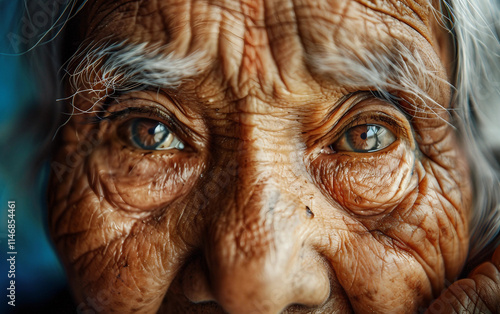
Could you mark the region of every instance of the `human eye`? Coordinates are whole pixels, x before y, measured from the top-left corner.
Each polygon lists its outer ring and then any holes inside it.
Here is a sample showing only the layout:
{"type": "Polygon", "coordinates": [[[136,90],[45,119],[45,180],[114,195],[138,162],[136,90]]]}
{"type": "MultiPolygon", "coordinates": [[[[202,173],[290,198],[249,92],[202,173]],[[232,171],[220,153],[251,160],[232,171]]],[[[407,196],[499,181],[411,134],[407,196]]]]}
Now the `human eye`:
{"type": "Polygon", "coordinates": [[[184,144],[168,126],[161,122],[153,119],[145,118],[136,118],[125,122],[119,130],[118,134],[123,141],[137,148],[144,150],[154,150],[158,151],[175,149],[182,150],[186,147],[184,144]]]}
{"type": "Polygon", "coordinates": [[[322,138],[311,140],[311,172],[315,176],[315,180],[325,193],[346,210],[355,215],[366,217],[375,216],[392,211],[413,187],[418,182],[415,178],[418,174],[414,169],[419,155],[410,118],[395,104],[376,98],[359,96],[350,102],[346,102],[344,108],[339,108],[337,115],[331,115],[325,123],[328,127],[318,130],[324,134],[322,138]]]}
{"type": "Polygon", "coordinates": [[[110,137],[114,137],[121,143],[134,150],[143,151],[191,151],[191,144],[190,139],[193,139],[193,133],[178,120],[169,110],[163,109],[151,102],[143,102],[139,98],[120,102],[105,111],[99,116],[91,120],[100,124],[107,121],[108,123],[103,124],[103,132],[108,133],[110,137]]]}
{"type": "Polygon", "coordinates": [[[339,139],[329,147],[336,152],[350,152],[367,153],[380,151],[396,141],[396,137],[389,129],[384,126],[376,124],[364,124],[351,127],[343,133],[339,139]]]}
{"type": "Polygon", "coordinates": [[[117,97],[95,108],[92,113],[81,118],[88,133],[95,130],[100,138],[87,156],[89,168],[94,175],[92,184],[109,192],[103,192],[103,197],[110,203],[123,210],[123,213],[132,217],[140,217],[163,211],[165,207],[188,193],[204,165],[205,157],[203,148],[206,145],[202,133],[201,119],[193,114],[188,118],[168,99],[159,97],[156,93],[152,96],[146,92],[136,93],[117,97]],[[147,191],[147,198],[139,191],[147,191]]]}

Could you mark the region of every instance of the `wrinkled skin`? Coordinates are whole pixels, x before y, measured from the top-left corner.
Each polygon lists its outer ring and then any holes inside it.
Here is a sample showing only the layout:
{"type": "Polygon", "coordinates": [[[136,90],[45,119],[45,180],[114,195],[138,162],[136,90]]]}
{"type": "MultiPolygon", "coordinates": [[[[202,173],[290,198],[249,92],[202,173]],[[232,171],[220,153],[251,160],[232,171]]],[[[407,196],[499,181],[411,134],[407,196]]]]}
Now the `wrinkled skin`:
{"type": "MultiPolygon", "coordinates": [[[[187,145],[184,150],[148,151],[135,148],[123,135],[123,119],[88,124],[88,114],[75,115],[60,132],[60,145],[53,161],[68,168],[61,174],[56,168],[50,183],[50,227],[52,237],[65,264],[80,312],[213,313],[348,312],[415,312],[425,309],[459,274],[467,257],[471,191],[467,164],[447,113],[398,91],[402,106],[396,107],[368,93],[370,86],[361,89],[317,73],[308,64],[305,55],[326,42],[339,46],[365,45],[366,49],[394,38],[427,56],[424,60],[436,75],[422,89],[439,105],[449,109],[452,91],[446,83],[452,76],[452,54],[446,34],[437,24],[427,6],[409,0],[399,5],[346,0],[324,1],[209,1],[160,0],[156,1],[96,1],[88,4],[77,20],[81,28],[73,33],[79,40],[99,40],[113,34],[113,41],[128,39],[130,43],[151,42],[165,44],[165,55],[173,51],[181,55],[203,50],[209,60],[199,74],[173,90],[134,91],[109,106],[159,106],[179,120],[182,131],[175,133],[187,145]],[[333,149],[349,123],[383,125],[395,135],[395,142],[376,152],[337,151],[333,149]],[[420,109],[411,120],[405,103],[420,109]]],[[[462,294],[442,295],[442,306],[463,306],[459,299],[472,298],[468,306],[496,306],[491,289],[478,293],[483,277],[498,276],[499,253],[492,263],[483,264],[470,281],[462,294]],[[480,305],[471,291],[483,295],[484,305],[480,305]]],[[[74,106],[87,110],[101,94],[76,96],[74,106]]],[[[138,112],[131,118],[151,118],[150,114],[138,112]]]]}

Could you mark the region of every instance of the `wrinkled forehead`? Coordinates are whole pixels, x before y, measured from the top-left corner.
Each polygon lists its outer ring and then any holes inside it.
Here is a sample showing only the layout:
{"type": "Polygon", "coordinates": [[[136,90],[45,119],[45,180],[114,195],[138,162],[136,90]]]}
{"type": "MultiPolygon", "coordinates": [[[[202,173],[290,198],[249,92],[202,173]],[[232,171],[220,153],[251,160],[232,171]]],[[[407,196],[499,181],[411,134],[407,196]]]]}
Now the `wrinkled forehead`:
{"type": "MultiPolygon", "coordinates": [[[[185,57],[201,51],[199,65],[206,68],[199,70],[211,77],[215,70],[220,81],[213,83],[242,97],[257,89],[264,93],[276,95],[276,91],[292,91],[298,94],[311,94],[312,85],[324,76],[332,83],[341,71],[321,62],[326,54],[331,61],[333,56],[348,57],[361,63],[374,62],[379,60],[365,60],[367,53],[378,52],[382,58],[393,63],[402,47],[409,51],[419,53],[429,60],[436,56],[442,60],[446,55],[441,47],[443,32],[436,21],[432,3],[426,0],[412,1],[394,1],[346,0],[325,1],[307,0],[300,1],[288,0],[265,1],[257,0],[236,1],[232,0],[200,1],[170,0],[146,1],[112,1],[96,0],[88,4],[80,18],[80,37],[88,42],[117,42],[126,41],[130,45],[146,43],[150,45],[162,45],[162,53],[185,57]]],[[[336,86],[340,89],[349,89],[341,79],[336,86]]],[[[369,78],[364,82],[355,82],[359,85],[370,85],[369,78]]],[[[341,73],[348,78],[349,73],[341,73]]]]}
{"type": "MultiPolygon", "coordinates": [[[[323,33],[323,27],[341,26],[350,20],[357,20],[377,24],[381,22],[390,24],[392,19],[398,20],[413,28],[425,37],[430,37],[429,30],[431,22],[433,2],[426,0],[377,1],[365,0],[266,0],[217,0],[213,1],[201,0],[190,0],[124,1],[95,0],[88,2],[84,16],[87,25],[83,28],[83,34],[101,37],[111,36],[118,37],[135,37],[144,41],[158,41],[182,44],[179,48],[194,44],[202,44],[197,41],[202,33],[214,35],[221,34],[220,41],[222,36],[245,38],[246,32],[266,33],[269,40],[289,36],[310,37],[311,34],[301,32],[305,27],[323,33]]],[[[265,38],[253,38],[257,40],[265,38]]]]}

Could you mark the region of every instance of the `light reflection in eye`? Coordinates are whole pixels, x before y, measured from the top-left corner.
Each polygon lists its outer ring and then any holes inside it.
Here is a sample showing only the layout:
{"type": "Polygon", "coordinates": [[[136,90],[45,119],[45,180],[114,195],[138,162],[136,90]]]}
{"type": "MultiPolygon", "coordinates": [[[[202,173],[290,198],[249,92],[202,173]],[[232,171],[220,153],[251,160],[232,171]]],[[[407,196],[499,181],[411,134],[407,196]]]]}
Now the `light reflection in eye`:
{"type": "Polygon", "coordinates": [[[185,146],[167,127],[166,125],[158,121],[150,119],[141,118],[139,119],[135,119],[130,121],[125,131],[127,134],[124,136],[135,146],[141,149],[148,150],[164,150],[177,149],[182,150],[185,146]]]}
{"type": "Polygon", "coordinates": [[[370,152],[375,152],[384,149],[394,142],[396,139],[395,135],[389,130],[383,126],[374,124],[365,124],[352,127],[345,132],[340,139],[335,142],[331,147],[335,151],[348,151],[365,153],[370,152]]]}

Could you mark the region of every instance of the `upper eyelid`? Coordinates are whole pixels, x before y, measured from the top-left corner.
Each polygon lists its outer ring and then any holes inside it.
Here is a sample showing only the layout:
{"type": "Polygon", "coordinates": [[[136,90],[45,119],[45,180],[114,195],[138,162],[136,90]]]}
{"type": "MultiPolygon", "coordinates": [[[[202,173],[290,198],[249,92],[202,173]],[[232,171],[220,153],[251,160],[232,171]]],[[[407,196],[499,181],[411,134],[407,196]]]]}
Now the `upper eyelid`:
{"type": "MultiPolygon", "coordinates": [[[[142,88],[136,93],[126,92],[124,93],[111,95],[101,103],[101,117],[105,114],[122,111],[119,108],[141,108],[139,109],[133,109],[139,117],[155,119],[166,124],[169,129],[194,149],[197,147],[202,147],[207,144],[209,136],[206,128],[204,119],[199,116],[197,112],[185,110],[185,106],[173,96],[163,90],[146,88],[142,88]],[[158,96],[151,95],[151,92],[158,96]],[[141,116],[147,114],[149,116],[141,116]]],[[[92,119],[99,124],[100,119],[99,117],[92,119]]]]}
{"type": "Polygon", "coordinates": [[[123,109],[118,111],[107,111],[108,115],[104,117],[102,117],[102,119],[109,120],[114,120],[120,118],[125,118],[134,113],[147,114],[149,114],[150,117],[154,117],[162,119],[170,120],[170,118],[168,117],[164,117],[163,115],[157,114],[156,110],[152,110],[147,108],[135,107],[127,107],[123,109]]]}
{"type": "Polygon", "coordinates": [[[401,102],[405,102],[408,103],[408,101],[403,98],[396,95],[390,92],[386,91],[376,91],[372,93],[374,96],[376,98],[386,102],[391,105],[404,115],[409,123],[412,119],[414,117],[401,106],[401,102]],[[385,96],[383,95],[387,95],[387,97],[385,96]]]}
{"type": "MultiPolygon", "coordinates": [[[[105,110],[107,111],[101,111],[101,115],[92,118],[94,123],[100,123],[104,121],[111,121],[121,119],[125,120],[124,123],[135,118],[145,118],[155,120],[165,124],[170,131],[179,136],[185,140],[193,136],[189,133],[188,133],[182,123],[177,120],[173,114],[164,112],[158,108],[150,106],[136,106],[138,107],[128,106],[120,110],[114,111],[105,110]],[[134,117],[129,117],[135,114],[138,114],[134,117]]],[[[134,100],[134,98],[130,98],[126,101],[134,100]]],[[[113,107],[112,103],[109,108],[113,107]]]]}
{"type": "Polygon", "coordinates": [[[388,91],[382,90],[376,90],[374,91],[370,91],[371,94],[376,98],[387,102],[399,108],[399,102],[402,100],[401,97],[397,96],[394,94],[388,91]]]}
{"type": "Polygon", "coordinates": [[[322,122],[322,124],[326,124],[337,116],[338,120],[332,124],[331,124],[329,132],[337,129],[339,124],[343,119],[347,115],[355,108],[364,103],[371,100],[376,100],[383,101],[392,106],[408,118],[407,114],[399,104],[401,100],[401,98],[391,92],[383,90],[361,90],[344,95],[337,103],[334,109],[328,112],[322,122]],[[346,105],[348,107],[341,108],[346,105]]]}
{"type": "Polygon", "coordinates": [[[339,123],[330,131],[336,133],[336,135],[331,141],[332,144],[339,140],[348,130],[352,128],[360,125],[373,124],[377,124],[383,126],[389,127],[390,131],[392,132],[397,136],[404,132],[406,137],[409,137],[404,127],[401,126],[397,119],[393,118],[389,115],[385,113],[380,112],[376,113],[370,112],[366,112],[348,119],[348,121],[343,123],[342,124],[339,131],[335,131],[339,126],[339,123]],[[384,124],[378,124],[377,122],[382,123],[384,124]]]}
{"type": "MultiPolygon", "coordinates": [[[[406,123],[407,121],[411,128],[411,120],[412,116],[410,115],[401,107],[400,102],[404,100],[400,97],[389,91],[383,90],[376,90],[372,91],[363,91],[352,94],[355,95],[361,93],[369,93],[371,97],[362,98],[351,105],[345,112],[335,125],[332,126],[331,131],[337,128],[339,124],[345,116],[349,114],[353,109],[362,104],[368,101],[379,100],[385,102],[389,106],[393,108],[398,112],[404,116],[406,123]]],[[[382,112],[378,115],[371,114],[366,112],[359,115],[369,114],[380,119],[385,116],[386,118],[381,120],[387,123],[393,127],[401,128],[399,121],[401,120],[394,118],[390,115],[382,112]]],[[[351,127],[356,125],[354,123],[358,118],[354,117],[349,120],[348,124],[352,123],[351,127]]],[[[344,126],[341,131],[345,132],[348,128],[344,126]]]]}

